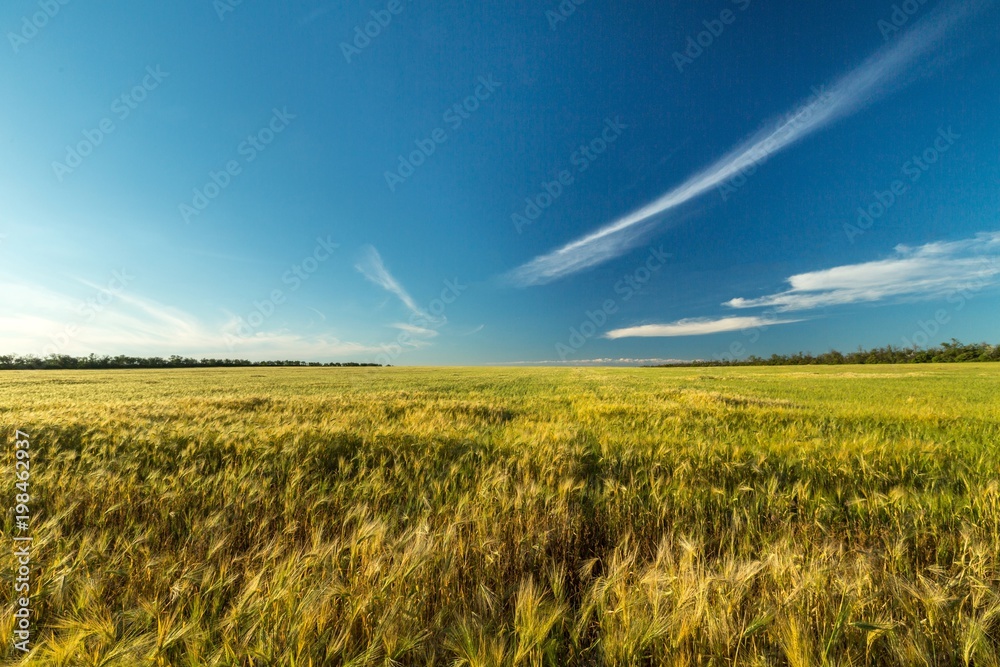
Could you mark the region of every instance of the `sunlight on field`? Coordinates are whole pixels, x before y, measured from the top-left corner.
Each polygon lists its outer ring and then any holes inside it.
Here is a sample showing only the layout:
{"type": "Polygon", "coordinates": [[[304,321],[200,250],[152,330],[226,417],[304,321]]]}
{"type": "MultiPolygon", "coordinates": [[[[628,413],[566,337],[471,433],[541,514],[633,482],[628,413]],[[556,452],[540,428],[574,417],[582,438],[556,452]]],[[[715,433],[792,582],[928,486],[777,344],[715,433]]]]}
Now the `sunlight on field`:
{"type": "MultiPolygon", "coordinates": [[[[0,373],[0,426],[5,434],[2,494],[14,503],[13,435],[16,428],[31,434],[36,648],[21,665],[641,665],[1000,664],[1000,364],[910,366],[707,369],[259,369],[0,373]]],[[[12,636],[14,607],[8,596],[0,621],[2,637],[12,636]]],[[[4,581],[13,580],[17,564],[9,556],[1,561],[4,581]]],[[[13,512],[5,513],[4,536],[14,533],[13,512]]],[[[0,656],[16,658],[8,641],[0,656]]]]}

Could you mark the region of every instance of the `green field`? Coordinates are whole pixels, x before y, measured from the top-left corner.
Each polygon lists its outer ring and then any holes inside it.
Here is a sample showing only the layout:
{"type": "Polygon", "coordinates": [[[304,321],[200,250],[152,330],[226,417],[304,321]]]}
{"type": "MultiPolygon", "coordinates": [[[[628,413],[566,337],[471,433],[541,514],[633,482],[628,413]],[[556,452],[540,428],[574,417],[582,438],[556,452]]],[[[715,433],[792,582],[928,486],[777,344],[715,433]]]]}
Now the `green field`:
{"type": "MultiPolygon", "coordinates": [[[[793,665],[1000,665],[1000,364],[935,365],[705,369],[259,369],[0,373],[0,428],[4,432],[1,486],[5,508],[14,506],[15,428],[30,434],[33,647],[24,665],[793,665]]],[[[12,509],[4,517],[2,657],[15,664],[12,537],[18,534],[12,509]]]]}

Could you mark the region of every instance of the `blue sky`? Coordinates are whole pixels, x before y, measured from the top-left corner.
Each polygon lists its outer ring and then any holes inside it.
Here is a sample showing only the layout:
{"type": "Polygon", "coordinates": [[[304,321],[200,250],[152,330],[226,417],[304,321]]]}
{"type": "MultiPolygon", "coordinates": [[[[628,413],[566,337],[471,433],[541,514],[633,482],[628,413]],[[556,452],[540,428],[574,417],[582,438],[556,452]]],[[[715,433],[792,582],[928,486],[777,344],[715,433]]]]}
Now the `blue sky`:
{"type": "Polygon", "coordinates": [[[0,82],[5,102],[0,109],[0,349],[10,353],[125,354],[380,362],[396,364],[629,363],[667,359],[725,358],[882,345],[931,344],[950,339],[1000,341],[1000,10],[995,2],[778,3],[738,0],[705,3],[509,2],[438,6],[406,0],[343,3],[196,1],[93,4],[70,0],[10,0],[0,10],[0,82]]]}

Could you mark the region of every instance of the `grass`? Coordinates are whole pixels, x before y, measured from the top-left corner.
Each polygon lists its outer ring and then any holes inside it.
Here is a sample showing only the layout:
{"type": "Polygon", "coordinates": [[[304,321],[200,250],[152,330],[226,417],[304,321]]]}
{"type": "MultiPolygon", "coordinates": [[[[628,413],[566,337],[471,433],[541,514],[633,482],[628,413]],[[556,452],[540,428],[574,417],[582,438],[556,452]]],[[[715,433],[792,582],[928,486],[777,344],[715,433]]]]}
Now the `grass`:
{"type": "MultiPolygon", "coordinates": [[[[5,437],[0,493],[14,505],[13,430],[31,433],[34,648],[23,665],[465,665],[1000,665],[1000,366],[986,364],[949,365],[702,369],[262,369],[0,372],[0,427],[5,437]]],[[[15,621],[11,591],[0,614],[1,655],[14,665],[21,656],[9,645],[15,621]]],[[[16,560],[0,559],[4,581],[15,578],[16,560]]],[[[9,511],[2,524],[7,545],[15,525],[9,511]]]]}

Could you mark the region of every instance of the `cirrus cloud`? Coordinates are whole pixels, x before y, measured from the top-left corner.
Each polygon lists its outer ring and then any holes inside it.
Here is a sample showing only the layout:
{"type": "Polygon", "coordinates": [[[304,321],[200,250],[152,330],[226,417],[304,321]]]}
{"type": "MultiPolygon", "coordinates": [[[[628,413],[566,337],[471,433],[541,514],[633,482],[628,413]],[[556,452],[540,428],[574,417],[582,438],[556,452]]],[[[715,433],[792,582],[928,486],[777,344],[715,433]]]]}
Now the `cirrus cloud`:
{"type": "Polygon", "coordinates": [[[663,324],[647,324],[612,330],[604,334],[604,338],[695,336],[801,322],[806,318],[779,318],[773,314],[805,311],[828,307],[893,300],[900,301],[917,301],[942,297],[963,289],[979,289],[1000,283],[1000,231],[980,233],[967,239],[934,242],[914,247],[898,244],[889,258],[841,266],[794,275],[786,279],[790,289],[756,298],[733,298],[722,305],[735,309],[768,308],[771,314],[767,316],[731,316],[719,318],[689,318],[663,324]]]}
{"type": "Polygon", "coordinates": [[[767,307],[779,312],[797,311],[857,303],[881,301],[890,298],[922,300],[941,296],[974,282],[993,282],[1000,273],[1000,232],[988,232],[957,241],[928,243],[914,248],[899,244],[890,258],[793,275],[786,280],[791,289],[757,298],[733,298],[723,305],[739,309],[767,307]]]}
{"type": "Polygon", "coordinates": [[[719,319],[699,318],[689,318],[666,324],[649,324],[612,330],[603,335],[607,339],[615,339],[633,337],[672,337],[695,336],[735,331],[757,327],[792,323],[803,321],[799,319],[788,319],[784,320],[759,317],[728,317],[719,319]]]}
{"type": "Polygon", "coordinates": [[[877,51],[859,66],[836,81],[817,99],[802,103],[793,111],[743,142],[654,201],[580,238],[533,259],[509,272],[505,278],[517,287],[541,285],[579,272],[624,254],[664,215],[712,190],[745,170],[771,157],[831,124],[856,112],[883,96],[903,87],[914,68],[936,50],[972,12],[974,3],[952,5],[934,12],[899,39],[877,51]]]}

